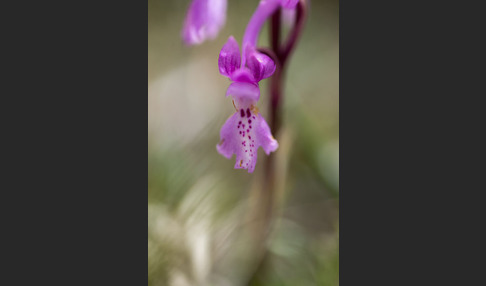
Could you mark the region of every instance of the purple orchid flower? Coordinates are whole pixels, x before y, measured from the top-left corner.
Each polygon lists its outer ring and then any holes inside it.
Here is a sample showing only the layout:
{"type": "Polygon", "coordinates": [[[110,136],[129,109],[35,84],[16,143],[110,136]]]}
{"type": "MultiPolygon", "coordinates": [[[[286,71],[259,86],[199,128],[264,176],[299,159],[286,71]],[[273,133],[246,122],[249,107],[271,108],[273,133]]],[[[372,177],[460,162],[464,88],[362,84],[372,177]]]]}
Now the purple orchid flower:
{"type": "Polygon", "coordinates": [[[224,26],[226,19],[227,0],[193,0],[188,10],[184,23],[182,34],[183,41],[188,45],[195,45],[200,44],[207,39],[215,39],[223,25],[224,26]]]}
{"type": "MultiPolygon", "coordinates": [[[[235,169],[247,169],[250,174],[254,171],[257,159],[257,150],[261,146],[267,155],[278,148],[278,143],[272,135],[269,127],[264,118],[260,115],[256,106],[260,96],[259,81],[269,77],[275,72],[276,66],[273,60],[266,55],[257,51],[256,46],[259,34],[264,23],[278,8],[294,9],[300,0],[261,0],[247,27],[243,38],[241,55],[237,41],[231,35],[221,50],[218,61],[220,73],[232,81],[225,96],[231,95],[236,112],[226,121],[220,132],[220,142],[217,147],[218,152],[229,159],[236,153],[235,169]]],[[[207,17],[199,19],[190,12],[205,9],[197,6],[201,3],[208,3],[208,1],[194,0],[190,10],[188,18],[195,18],[194,23],[207,21],[207,17]]],[[[189,36],[196,35],[196,32],[188,31],[189,36]]],[[[197,42],[201,37],[195,36],[197,42]]],[[[209,35],[206,29],[204,35],[209,35]]]]}
{"type": "Polygon", "coordinates": [[[247,169],[250,174],[254,171],[257,159],[257,150],[261,146],[267,155],[278,148],[278,144],[272,135],[268,125],[256,106],[260,96],[259,81],[270,76],[274,73],[276,66],[272,59],[265,55],[256,51],[253,46],[247,45],[244,50],[246,65],[242,63],[238,44],[236,40],[231,36],[221,50],[218,62],[219,68],[221,74],[228,77],[233,81],[230,85],[225,96],[232,96],[236,112],[226,121],[221,130],[220,135],[221,140],[217,147],[218,152],[227,158],[231,158],[234,153],[236,157],[235,169],[247,169]]]}
{"type": "Polygon", "coordinates": [[[272,135],[269,127],[265,120],[258,112],[256,105],[260,96],[259,81],[269,77],[274,73],[276,66],[272,59],[266,55],[257,51],[256,46],[259,33],[264,23],[278,8],[295,9],[299,0],[262,0],[249,22],[244,35],[242,44],[243,50],[240,57],[239,45],[231,35],[223,47],[218,60],[219,70],[221,74],[231,79],[232,82],[227,91],[226,96],[231,95],[236,111],[225,123],[220,132],[220,142],[217,146],[218,152],[229,159],[236,153],[235,169],[247,169],[249,173],[253,173],[257,159],[257,149],[261,146],[267,155],[278,148],[278,143],[272,135]]]}

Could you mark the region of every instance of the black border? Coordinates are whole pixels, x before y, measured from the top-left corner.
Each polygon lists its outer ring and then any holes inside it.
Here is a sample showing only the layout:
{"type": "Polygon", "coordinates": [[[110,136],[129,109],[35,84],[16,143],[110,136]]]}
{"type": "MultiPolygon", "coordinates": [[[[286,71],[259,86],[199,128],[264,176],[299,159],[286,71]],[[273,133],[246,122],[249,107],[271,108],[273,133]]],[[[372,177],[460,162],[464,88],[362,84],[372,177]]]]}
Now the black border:
{"type": "Polygon", "coordinates": [[[143,285],[147,283],[147,82],[147,1],[101,1],[24,3],[4,8],[3,13],[12,15],[12,19],[5,19],[9,29],[2,41],[10,50],[6,55],[4,68],[8,71],[10,80],[5,80],[9,95],[2,106],[11,126],[3,135],[4,141],[11,142],[7,153],[11,158],[2,160],[8,170],[1,190],[10,197],[3,199],[4,218],[10,223],[1,231],[7,239],[2,255],[8,268],[2,278],[8,281],[0,284],[7,285],[13,282],[57,285],[143,285]],[[7,69],[7,60],[13,62],[7,69]]]}

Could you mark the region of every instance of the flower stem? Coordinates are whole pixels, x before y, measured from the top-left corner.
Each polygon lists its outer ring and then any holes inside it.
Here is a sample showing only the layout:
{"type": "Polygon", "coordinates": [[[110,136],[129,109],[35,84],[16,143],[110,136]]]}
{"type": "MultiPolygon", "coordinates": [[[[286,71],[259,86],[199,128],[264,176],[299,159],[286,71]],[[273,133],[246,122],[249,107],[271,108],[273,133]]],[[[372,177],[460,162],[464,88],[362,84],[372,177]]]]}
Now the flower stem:
{"type": "MultiPolygon", "coordinates": [[[[297,9],[295,22],[286,42],[282,47],[281,42],[281,8],[277,9],[272,15],[270,23],[270,37],[271,49],[263,48],[257,49],[261,52],[264,53],[273,59],[276,65],[275,73],[270,78],[270,85],[269,124],[273,134],[278,138],[281,125],[281,111],[283,96],[283,86],[286,64],[300,36],[307,14],[307,6],[305,0],[300,0],[296,8],[297,9]]],[[[266,157],[265,165],[263,187],[260,194],[259,199],[261,223],[257,232],[258,242],[257,249],[260,253],[256,271],[253,274],[248,285],[252,285],[258,278],[260,272],[264,271],[265,266],[265,262],[268,258],[267,243],[267,238],[271,230],[274,210],[274,206],[276,195],[276,154],[272,153],[266,157]]]]}

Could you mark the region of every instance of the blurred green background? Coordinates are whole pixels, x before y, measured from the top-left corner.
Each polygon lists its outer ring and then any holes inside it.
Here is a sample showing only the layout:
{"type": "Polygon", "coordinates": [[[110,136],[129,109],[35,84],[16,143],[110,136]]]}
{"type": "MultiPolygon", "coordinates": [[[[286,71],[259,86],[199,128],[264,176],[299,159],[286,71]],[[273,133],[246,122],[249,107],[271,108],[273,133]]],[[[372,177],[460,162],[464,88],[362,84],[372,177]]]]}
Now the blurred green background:
{"type": "MultiPolygon", "coordinates": [[[[228,11],[226,24],[217,39],[192,47],[185,47],[179,37],[189,0],[148,0],[148,264],[148,277],[149,285],[322,285],[338,285],[339,181],[339,17],[339,0],[323,1],[311,1],[308,18],[301,38],[287,68],[284,97],[282,130],[274,135],[281,145],[276,152],[278,167],[278,194],[273,226],[268,241],[268,251],[263,263],[256,265],[251,256],[251,229],[255,192],[262,180],[265,155],[260,147],[256,169],[253,174],[233,169],[235,159],[228,160],[215,151],[221,126],[234,111],[230,98],[225,98],[225,92],[230,82],[219,74],[217,62],[220,49],[231,34],[240,44],[247,23],[258,4],[257,0],[246,1],[228,0],[228,11]]],[[[263,117],[268,118],[268,80],[263,80],[260,85],[262,93],[258,107],[263,117]]],[[[268,46],[268,28],[266,24],[260,36],[259,46],[268,46]]]]}

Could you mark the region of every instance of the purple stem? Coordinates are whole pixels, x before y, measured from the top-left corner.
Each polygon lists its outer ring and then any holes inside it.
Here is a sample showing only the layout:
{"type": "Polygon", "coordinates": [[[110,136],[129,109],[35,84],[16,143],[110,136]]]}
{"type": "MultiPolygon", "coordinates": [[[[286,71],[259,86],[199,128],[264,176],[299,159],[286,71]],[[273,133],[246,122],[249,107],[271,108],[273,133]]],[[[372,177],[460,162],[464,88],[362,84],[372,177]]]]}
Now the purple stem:
{"type": "MultiPolygon", "coordinates": [[[[270,34],[271,40],[271,50],[266,48],[259,48],[258,50],[272,58],[276,64],[276,68],[275,72],[270,79],[270,102],[269,106],[270,118],[270,127],[273,133],[277,138],[281,123],[281,107],[283,96],[283,90],[282,86],[284,78],[286,64],[300,36],[307,14],[307,9],[306,0],[300,0],[296,8],[297,10],[296,21],[284,46],[280,46],[281,20],[281,9],[274,10],[271,20],[270,34]]],[[[271,153],[267,158],[265,162],[265,172],[263,188],[260,198],[260,202],[263,219],[263,223],[260,230],[256,232],[261,241],[258,249],[263,252],[256,269],[249,281],[248,285],[252,285],[258,279],[259,273],[263,269],[268,253],[265,247],[266,243],[266,239],[271,227],[274,200],[276,176],[275,159],[275,154],[271,153]]]]}
{"type": "Polygon", "coordinates": [[[256,47],[257,42],[259,34],[263,25],[269,16],[270,17],[280,6],[280,0],[262,0],[259,4],[255,12],[251,18],[246,28],[242,43],[242,59],[241,66],[244,66],[246,62],[246,54],[245,50],[247,45],[251,46],[256,47]]]}

